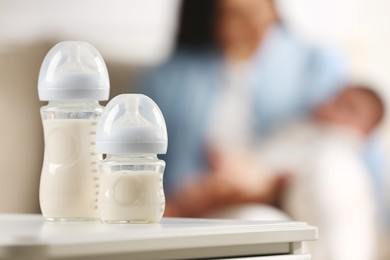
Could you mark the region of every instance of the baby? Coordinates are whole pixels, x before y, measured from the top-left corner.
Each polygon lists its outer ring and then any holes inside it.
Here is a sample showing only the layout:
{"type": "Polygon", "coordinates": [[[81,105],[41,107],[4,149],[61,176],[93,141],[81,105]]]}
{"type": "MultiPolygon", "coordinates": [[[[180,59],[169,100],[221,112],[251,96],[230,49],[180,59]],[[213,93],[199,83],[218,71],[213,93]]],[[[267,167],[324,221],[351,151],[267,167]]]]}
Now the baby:
{"type": "Polygon", "coordinates": [[[320,240],[310,245],[313,259],[361,260],[378,259],[375,255],[375,238],[376,234],[374,201],[370,185],[369,174],[362,160],[362,153],[361,149],[366,136],[379,125],[384,115],[384,105],[379,96],[373,91],[363,86],[351,86],[342,91],[333,99],[316,108],[311,120],[291,125],[274,134],[264,142],[260,149],[260,154],[264,163],[270,172],[276,173],[289,172],[292,177],[281,197],[281,208],[294,219],[306,221],[313,225],[318,226],[320,231],[320,240]]]}
{"type": "Polygon", "coordinates": [[[380,97],[372,90],[366,87],[356,85],[347,87],[330,100],[315,109],[311,116],[308,120],[300,121],[290,124],[273,133],[260,142],[260,157],[272,172],[297,172],[303,163],[307,163],[307,160],[319,151],[334,143],[340,146],[348,147],[360,155],[360,147],[368,134],[377,127],[383,118],[384,110],[384,105],[380,97]],[[307,156],[301,155],[308,152],[307,156]]]}
{"type": "Polygon", "coordinates": [[[337,96],[332,100],[317,108],[314,114],[317,120],[343,125],[355,129],[364,135],[370,133],[375,128],[376,128],[381,121],[384,115],[384,105],[382,100],[377,93],[369,88],[362,86],[351,86],[345,89],[337,96]]]}

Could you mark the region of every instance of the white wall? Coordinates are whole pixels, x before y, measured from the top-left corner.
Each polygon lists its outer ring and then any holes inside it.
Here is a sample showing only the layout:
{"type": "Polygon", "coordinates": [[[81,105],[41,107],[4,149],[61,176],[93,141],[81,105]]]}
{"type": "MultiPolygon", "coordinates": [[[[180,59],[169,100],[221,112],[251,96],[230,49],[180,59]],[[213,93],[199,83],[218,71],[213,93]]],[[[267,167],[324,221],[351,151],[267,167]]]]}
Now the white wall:
{"type": "Polygon", "coordinates": [[[40,42],[68,40],[76,39],[88,41],[97,47],[103,56],[122,61],[137,63],[153,62],[166,56],[170,49],[172,37],[175,31],[175,23],[178,4],[178,0],[65,0],[61,1],[51,0],[0,0],[0,52],[6,50],[16,43],[30,44],[40,42]]]}
{"type": "Polygon", "coordinates": [[[279,0],[278,2],[282,11],[283,15],[289,26],[303,37],[320,45],[332,46],[341,49],[346,55],[350,74],[353,78],[374,82],[389,101],[390,94],[390,17],[389,13],[390,9],[390,1],[382,0],[279,0]]]}

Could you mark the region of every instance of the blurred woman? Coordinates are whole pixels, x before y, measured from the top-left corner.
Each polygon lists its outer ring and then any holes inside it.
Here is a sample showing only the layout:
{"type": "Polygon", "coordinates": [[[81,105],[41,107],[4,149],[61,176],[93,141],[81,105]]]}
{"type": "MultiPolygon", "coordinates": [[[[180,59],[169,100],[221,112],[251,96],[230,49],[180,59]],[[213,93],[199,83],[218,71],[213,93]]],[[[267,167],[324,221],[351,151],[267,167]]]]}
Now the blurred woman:
{"type": "MultiPolygon", "coordinates": [[[[216,161],[226,161],[235,164],[222,167],[242,171],[250,168],[252,172],[261,171],[249,158],[261,136],[288,121],[303,115],[316,105],[328,98],[343,85],[344,75],[342,63],[336,56],[302,42],[288,31],[283,25],[278,14],[274,0],[185,0],[182,4],[176,48],[171,58],[165,63],[147,73],[140,86],[140,91],[152,97],[161,108],[167,122],[169,137],[169,148],[166,156],[167,166],[165,178],[165,187],[169,198],[178,189],[188,182],[212,171],[216,161]],[[229,158],[229,160],[221,160],[217,158],[229,158]]],[[[255,179],[245,177],[235,180],[238,195],[244,196],[258,196],[269,202],[274,189],[269,188],[277,185],[259,178],[255,179]],[[268,191],[258,195],[259,185],[268,191]],[[248,183],[252,184],[250,189],[248,183]]]]}

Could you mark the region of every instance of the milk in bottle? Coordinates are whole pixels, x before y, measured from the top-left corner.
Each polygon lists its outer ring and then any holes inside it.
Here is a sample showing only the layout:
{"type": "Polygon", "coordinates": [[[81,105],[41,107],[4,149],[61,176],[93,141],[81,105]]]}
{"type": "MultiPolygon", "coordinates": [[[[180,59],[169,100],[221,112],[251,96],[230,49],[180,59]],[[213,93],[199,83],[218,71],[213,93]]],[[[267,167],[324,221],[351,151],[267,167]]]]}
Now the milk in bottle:
{"type": "Polygon", "coordinates": [[[44,159],[40,183],[40,204],[43,216],[47,219],[64,221],[71,220],[91,220],[99,218],[98,204],[99,178],[97,163],[101,156],[96,153],[96,131],[97,123],[103,111],[103,107],[99,105],[99,100],[107,100],[109,96],[109,79],[105,64],[101,56],[95,48],[86,42],[68,41],[59,43],[50,50],[44,60],[40,71],[38,87],[40,100],[50,102],[41,108],[41,115],[43,124],[45,145],[44,159]]]}
{"type": "Polygon", "coordinates": [[[106,155],[106,159],[99,161],[100,177],[100,189],[98,202],[101,220],[110,223],[155,223],[160,221],[163,215],[165,207],[165,198],[163,188],[163,174],[166,162],[158,159],[157,155],[166,153],[168,141],[165,121],[160,110],[153,100],[144,95],[134,94],[124,94],[116,97],[109,102],[99,122],[97,132],[97,151],[106,155]]]}

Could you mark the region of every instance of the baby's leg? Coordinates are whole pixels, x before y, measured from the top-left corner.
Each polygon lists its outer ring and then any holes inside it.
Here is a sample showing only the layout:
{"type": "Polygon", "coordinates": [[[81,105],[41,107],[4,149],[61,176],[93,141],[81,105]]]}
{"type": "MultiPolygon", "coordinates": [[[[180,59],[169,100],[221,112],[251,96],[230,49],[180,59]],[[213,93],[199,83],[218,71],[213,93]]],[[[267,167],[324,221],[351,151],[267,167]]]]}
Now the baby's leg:
{"type": "Polygon", "coordinates": [[[294,219],[304,221],[319,227],[320,240],[309,245],[313,258],[317,260],[370,260],[377,259],[375,255],[375,209],[368,175],[358,156],[339,149],[324,150],[312,159],[311,162],[309,157],[307,163],[289,186],[282,202],[282,208],[294,219]]]}
{"type": "Polygon", "coordinates": [[[214,210],[208,213],[205,217],[211,218],[230,219],[255,220],[258,221],[286,221],[290,219],[286,214],[275,207],[263,204],[252,203],[248,204],[243,203],[240,204],[228,206],[214,210]]]}

